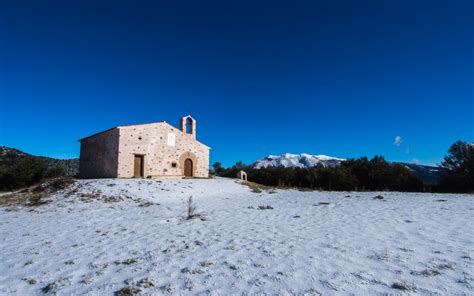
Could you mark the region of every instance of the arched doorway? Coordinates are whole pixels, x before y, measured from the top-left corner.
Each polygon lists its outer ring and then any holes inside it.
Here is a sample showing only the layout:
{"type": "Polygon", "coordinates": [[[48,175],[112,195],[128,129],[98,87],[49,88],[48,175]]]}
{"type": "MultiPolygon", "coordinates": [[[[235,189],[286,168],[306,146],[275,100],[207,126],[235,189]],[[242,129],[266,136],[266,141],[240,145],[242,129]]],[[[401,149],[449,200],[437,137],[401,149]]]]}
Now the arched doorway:
{"type": "Polygon", "coordinates": [[[197,158],[194,154],[194,153],[190,151],[185,151],[187,152],[182,153],[178,160],[180,169],[182,176],[186,177],[190,177],[199,176],[198,167],[199,162],[197,158]]]}
{"type": "Polygon", "coordinates": [[[192,177],[193,175],[193,161],[191,159],[187,158],[184,163],[184,173],[185,177],[192,177]]]}

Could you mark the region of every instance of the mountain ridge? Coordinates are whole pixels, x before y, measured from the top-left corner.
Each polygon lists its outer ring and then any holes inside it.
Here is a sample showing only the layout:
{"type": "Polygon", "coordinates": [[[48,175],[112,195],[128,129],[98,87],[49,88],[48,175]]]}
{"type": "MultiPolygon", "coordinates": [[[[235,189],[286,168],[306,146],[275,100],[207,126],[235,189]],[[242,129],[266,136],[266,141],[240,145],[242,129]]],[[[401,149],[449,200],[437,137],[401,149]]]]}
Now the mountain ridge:
{"type": "MultiPolygon", "coordinates": [[[[278,155],[269,155],[256,161],[252,165],[253,168],[258,169],[270,167],[277,167],[281,166],[289,168],[290,167],[306,168],[306,169],[314,167],[329,167],[333,168],[339,165],[347,159],[323,155],[315,155],[304,153],[296,154],[285,153],[278,155]]],[[[397,162],[390,162],[393,164],[401,164],[418,176],[424,183],[431,184],[437,183],[440,179],[445,170],[444,168],[437,166],[422,165],[413,163],[397,162]]]]}
{"type": "Polygon", "coordinates": [[[266,157],[256,161],[252,166],[257,169],[264,168],[271,166],[274,167],[276,166],[291,167],[308,168],[316,166],[330,167],[334,167],[338,165],[343,161],[345,161],[345,159],[333,157],[325,155],[313,155],[304,153],[298,154],[285,153],[280,155],[269,155],[266,157]]]}
{"type": "Polygon", "coordinates": [[[64,168],[66,175],[71,176],[77,176],[79,169],[79,158],[65,159],[61,159],[43,156],[38,156],[27,153],[18,149],[5,146],[0,146],[0,163],[9,160],[16,160],[23,157],[31,157],[39,159],[45,163],[48,168],[52,168],[60,166],[60,167],[64,168]]]}

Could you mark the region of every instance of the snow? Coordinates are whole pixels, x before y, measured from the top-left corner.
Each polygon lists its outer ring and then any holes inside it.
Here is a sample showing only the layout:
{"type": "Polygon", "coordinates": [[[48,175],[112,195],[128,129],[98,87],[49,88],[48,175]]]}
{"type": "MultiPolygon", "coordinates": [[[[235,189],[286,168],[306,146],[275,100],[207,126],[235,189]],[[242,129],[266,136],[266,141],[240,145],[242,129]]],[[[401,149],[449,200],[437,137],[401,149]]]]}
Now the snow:
{"type": "Polygon", "coordinates": [[[308,168],[316,166],[330,167],[334,167],[338,165],[345,160],[340,158],[332,157],[325,155],[312,155],[304,153],[300,154],[294,154],[286,153],[281,155],[270,155],[266,157],[255,162],[253,166],[258,169],[262,168],[283,166],[284,167],[291,167],[308,168]]]}
{"type": "Polygon", "coordinates": [[[264,190],[258,193],[234,180],[218,178],[213,180],[147,180],[125,179],[79,180],[73,188],[54,196],[51,203],[35,208],[7,206],[0,209],[0,295],[40,295],[44,292],[56,292],[61,295],[110,295],[127,286],[137,287],[145,295],[176,294],[180,295],[279,294],[285,295],[384,294],[416,293],[445,295],[474,294],[474,232],[472,226],[474,195],[379,192],[302,192],[294,190],[264,190]],[[192,195],[198,213],[207,218],[186,220],[187,200],[192,195]],[[268,205],[273,209],[262,210],[257,207],[268,205]],[[399,290],[398,285],[412,291],[399,290]]]}

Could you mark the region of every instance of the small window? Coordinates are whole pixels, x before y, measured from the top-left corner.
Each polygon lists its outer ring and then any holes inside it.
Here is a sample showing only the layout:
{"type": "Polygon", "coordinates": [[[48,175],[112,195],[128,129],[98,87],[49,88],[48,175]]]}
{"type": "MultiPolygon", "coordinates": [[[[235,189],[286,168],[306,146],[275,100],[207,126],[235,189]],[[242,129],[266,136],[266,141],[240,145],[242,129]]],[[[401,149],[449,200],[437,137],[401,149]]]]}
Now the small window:
{"type": "Polygon", "coordinates": [[[173,133],[168,133],[167,138],[167,145],[170,146],[174,147],[176,142],[176,135],[173,133]]]}
{"type": "Polygon", "coordinates": [[[176,168],[177,167],[177,163],[176,162],[172,162],[171,165],[172,168],[176,168]]]}

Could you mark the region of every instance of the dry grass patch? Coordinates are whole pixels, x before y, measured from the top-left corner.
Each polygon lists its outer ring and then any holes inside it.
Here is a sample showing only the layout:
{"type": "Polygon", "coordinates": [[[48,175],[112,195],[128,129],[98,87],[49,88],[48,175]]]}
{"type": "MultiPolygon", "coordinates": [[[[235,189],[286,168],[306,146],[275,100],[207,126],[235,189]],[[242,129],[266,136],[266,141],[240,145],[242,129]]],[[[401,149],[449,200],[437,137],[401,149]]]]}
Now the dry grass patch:
{"type": "MultiPolygon", "coordinates": [[[[153,202],[145,201],[143,202],[142,202],[137,206],[142,207],[149,207],[155,205],[153,202]]],[[[159,205],[158,203],[157,205],[159,205]]]]}
{"type": "Polygon", "coordinates": [[[18,192],[13,192],[11,193],[2,195],[1,197],[0,195],[0,206],[4,206],[15,205],[23,203],[28,200],[26,194],[18,192]]]}
{"type": "Polygon", "coordinates": [[[76,182],[74,178],[68,177],[59,177],[57,178],[49,179],[42,182],[36,185],[31,186],[11,193],[0,196],[0,206],[25,205],[25,206],[34,207],[40,206],[49,203],[50,201],[48,198],[55,193],[68,188],[76,182]]]}
{"type": "Polygon", "coordinates": [[[136,258],[129,258],[122,261],[118,261],[120,260],[114,261],[115,266],[116,265],[132,265],[138,263],[138,259],[136,258]]]}
{"type": "Polygon", "coordinates": [[[431,277],[441,275],[441,274],[437,269],[433,268],[431,269],[427,269],[420,271],[412,271],[411,274],[414,275],[419,275],[427,277],[431,277]]]}
{"type": "Polygon", "coordinates": [[[41,192],[54,193],[67,188],[75,183],[76,181],[74,178],[70,177],[57,177],[59,178],[54,178],[46,180],[38,185],[33,189],[33,192],[41,192]]]}
{"type": "Polygon", "coordinates": [[[141,291],[141,289],[135,287],[129,286],[127,286],[119,290],[114,293],[115,296],[130,296],[139,294],[141,291]]]}
{"type": "Polygon", "coordinates": [[[101,192],[97,192],[93,193],[82,193],[79,195],[79,199],[83,202],[91,202],[95,200],[100,198],[101,194],[101,192]]]}
{"type": "Polygon", "coordinates": [[[391,288],[400,290],[407,291],[416,292],[417,289],[416,286],[413,285],[405,282],[396,282],[391,285],[391,288]]]}
{"type": "Polygon", "coordinates": [[[121,198],[113,196],[105,196],[103,199],[104,202],[107,203],[115,203],[121,201],[121,198]]]}
{"type": "Polygon", "coordinates": [[[242,184],[249,187],[252,193],[263,193],[261,192],[266,191],[269,193],[275,193],[275,188],[273,187],[268,186],[252,182],[248,181],[244,181],[240,184],[242,184]]]}

